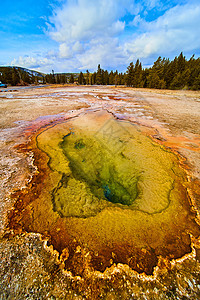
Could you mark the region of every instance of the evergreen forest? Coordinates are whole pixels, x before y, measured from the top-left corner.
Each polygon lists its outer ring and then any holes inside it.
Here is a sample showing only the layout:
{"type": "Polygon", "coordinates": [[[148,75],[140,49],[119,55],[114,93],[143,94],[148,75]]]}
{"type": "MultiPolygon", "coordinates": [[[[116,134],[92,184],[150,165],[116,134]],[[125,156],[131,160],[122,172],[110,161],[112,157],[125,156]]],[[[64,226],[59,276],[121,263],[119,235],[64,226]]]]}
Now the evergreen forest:
{"type": "Polygon", "coordinates": [[[91,73],[87,70],[84,74],[83,72],[77,73],[55,73],[52,69],[52,73],[48,74],[44,74],[29,70],[17,67],[0,67],[0,81],[1,81],[10,85],[46,84],[64,84],[68,83],[72,84],[74,83],[82,85],[124,85],[129,87],[142,88],[169,89],[183,89],[200,90],[200,58],[195,59],[194,54],[190,59],[186,59],[182,52],[171,61],[167,58],[163,58],[159,57],[153,64],[153,66],[149,68],[143,68],[141,63],[138,58],[135,64],[132,61],[127,68],[126,73],[120,73],[117,71],[108,71],[101,68],[100,63],[96,72],[91,73]]]}

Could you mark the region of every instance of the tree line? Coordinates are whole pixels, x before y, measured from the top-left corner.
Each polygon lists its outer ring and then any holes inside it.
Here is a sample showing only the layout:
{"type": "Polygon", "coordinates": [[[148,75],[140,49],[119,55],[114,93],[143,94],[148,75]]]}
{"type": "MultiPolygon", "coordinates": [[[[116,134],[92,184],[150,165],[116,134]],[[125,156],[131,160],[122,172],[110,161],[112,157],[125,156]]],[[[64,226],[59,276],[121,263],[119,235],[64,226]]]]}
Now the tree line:
{"type": "MultiPolygon", "coordinates": [[[[127,68],[127,71],[124,73],[118,73],[118,71],[112,72],[114,71],[109,72],[104,70],[102,70],[99,64],[97,72],[92,73],[89,77],[87,73],[84,76],[85,80],[79,80],[79,84],[88,84],[88,79],[90,77],[89,84],[106,85],[125,85],[130,87],[143,88],[170,89],[185,89],[200,90],[200,58],[195,59],[194,55],[188,60],[184,57],[182,51],[179,56],[174,58],[171,62],[169,59],[159,57],[154,63],[152,67],[148,68],[143,68],[141,63],[138,59],[134,65],[132,61],[127,68]]],[[[80,73],[79,78],[83,78],[83,74],[80,73]]]]}
{"type": "Polygon", "coordinates": [[[125,75],[122,73],[118,73],[118,71],[112,72],[114,71],[109,72],[106,70],[101,69],[100,64],[98,65],[98,69],[96,72],[92,73],[91,73],[87,70],[85,74],[84,75],[81,71],[78,78],[78,82],[79,84],[100,85],[124,85],[125,83],[125,75]]]}
{"type": "Polygon", "coordinates": [[[101,68],[100,63],[96,72],[91,73],[87,70],[84,74],[83,72],[77,73],[70,73],[54,74],[53,69],[51,73],[46,75],[31,71],[27,73],[23,68],[15,67],[0,67],[0,81],[12,85],[17,85],[36,84],[41,83],[46,84],[57,84],[76,83],[82,85],[125,85],[130,87],[143,88],[170,89],[185,89],[200,90],[200,58],[195,59],[194,54],[188,61],[181,51],[179,56],[170,61],[168,58],[162,58],[159,56],[157,60],[154,62],[152,67],[148,68],[143,68],[141,63],[138,58],[135,64],[132,61],[127,68],[126,73],[120,73],[117,71],[108,71],[101,68]],[[38,76],[33,74],[38,74],[38,76]]]}
{"type": "Polygon", "coordinates": [[[185,89],[200,90],[200,58],[195,59],[194,55],[187,61],[185,57],[181,51],[181,54],[173,60],[171,61],[168,59],[159,57],[154,63],[152,67],[147,69],[143,69],[141,63],[137,59],[135,66],[132,62],[127,69],[126,76],[126,86],[149,88],[164,89],[185,89]]]}

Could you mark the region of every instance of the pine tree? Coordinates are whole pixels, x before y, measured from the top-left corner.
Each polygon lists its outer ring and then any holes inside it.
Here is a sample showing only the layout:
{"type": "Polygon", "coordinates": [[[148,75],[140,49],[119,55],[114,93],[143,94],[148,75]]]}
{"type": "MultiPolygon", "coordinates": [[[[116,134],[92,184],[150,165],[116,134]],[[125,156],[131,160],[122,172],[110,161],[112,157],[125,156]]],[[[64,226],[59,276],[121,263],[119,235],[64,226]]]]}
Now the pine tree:
{"type": "Polygon", "coordinates": [[[103,83],[104,85],[108,85],[109,83],[109,74],[107,70],[105,72],[104,70],[103,77],[103,83]]]}
{"type": "Polygon", "coordinates": [[[86,72],[86,85],[89,85],[90,83],[90,74],[88,70],[86,72]]]}
{"type": "Polygon", "coordinates": [[[117,70],[114,74],[114,84],[116,87],[119,83],[119,77],[118,72],[117,70]]]}
{"type": "Polygon", "coordinates": [[[159,89],[160,87],[160,79],[157,73],[152,70],[148,76],[147,81],[147,86],[150,88],[154,88],[159,89]]]}
{"type": "Polygon", "coordinates": [[[72,73],[70,76],[69,83],[74,83],[74,77],[72,73]]]}
{"type": "Polygon", "coordinates": [[[94,72],[91,77],[91,83],[92,85],[96,84],[96,77],[97,73],[95,72],[94,72]]]}
{"type": "Polygon", "coordinates": [[[114,83],[114,74],[112,70],[109,74],[109,85],[113,85],[114,83]]]}
{"type": "Polygon", "coordinates": [[[60,79],[61,84],[65,84],[66,82],[66,76],[63,74],[61,74],[60,79]]]}
{"type": "Polygon", "coordinates": [[[194,90],[200,90],[200,73],[194,80],[193,84],[191,88],[194,90]]]}
{"type": "Polygon", "coordinates": [[[177,66],[178,72],[183,73],[184,69],[185,71],[186,62],[185,55],[184,57],[182,52],[181,52],[177,60],[177,66]]]}
{"type": "Polygon", "coordinates": [[[175,76],[176,76],[178,72],[177,65],[177,57],[175,57],[175,59],[168,64],[168,66],[165,71],[165,76],[164,78],[166,83],[166,87],[169,88],[170,88],[170,87],[175,76]]]}
{"type": "Polygon", "coordinates": [[[126,85],[129,86],[133,86],[134,78],[134,66],[133,62],[131,62],[127,69],[126,76],[126,85]]]}
{"type": "Polygon", "coordinates": [[[181,73],[182,72],[180,72],[176,74],[176,77],[175,75],[170,85],[170,88],[173,89],[180,89],[184,88],[184,79],[181,73]]]}
{"type": "Polygon", "coordinates": [[[96,77],[96,83],[97,85],[101,85],[102,83],[102,71],[100,65],[99,63],[97,72],[96,77]]]}
{"type": "Polygon", "coordinates": [[[61,79],[59,74],[57,74],[56,77],[56,83],[59,84],[61,83],[61,79]]]}
{"type": "Polygon", "coordinates": [[[140,59],[137,59],[134,70],[134,74],[133,85],[135,87],[143,87],[144,83],[142,81],[142,66],[139,60],[140,59]]]}
{"type": "Polygon", "coordinates": [[[78,78],[78,82],[81,86],[83,83],[83,81],[84,77],[82,72],[81,71],[78,78]]]}

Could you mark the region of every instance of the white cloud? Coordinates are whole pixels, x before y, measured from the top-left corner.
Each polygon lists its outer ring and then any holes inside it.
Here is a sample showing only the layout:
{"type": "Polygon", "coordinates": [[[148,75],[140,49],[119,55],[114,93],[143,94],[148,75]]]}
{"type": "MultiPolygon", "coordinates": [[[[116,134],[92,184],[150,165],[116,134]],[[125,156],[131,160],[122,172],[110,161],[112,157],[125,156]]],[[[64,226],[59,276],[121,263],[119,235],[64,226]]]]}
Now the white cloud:
{"type": "Polygon", "coordinates": [[[61,45],[60,43],[59,50],[59,57],[62,58],[67,58],[67,59],[72,57],[72,51],[68,45],[64,43],[62,43],[61,45]]]}
{"type": "Polygon", "coordinates": [[[120,65],[124,65],[133,60],[147,58],[153,56],[164,55],[166,56],[171,53],[179,54],[180,51],[188,51],[200,47],[198,28],[200,17],[200,5],[193,1],[184,5],[179,5],[167,10],[167,12],[154,21],[148,23],[139,13],[157,8],[162,10],[164,7],[163,1],[157,0],[146,0],[138,2],[129,0],[98,0],[94,1],[88,0],[79,0],[75,1],[71,0],[66,2],[62,8],[55,10],[54,15],[50,21],[55,25],[50,27],[49,35],[60,44],[60,57],[65,58],[76,57],[75,63],[78,68],[84,68],[95,69],[99,62],[107,68],[114,68],[120,65]],[[133,17],[133,21],[126,24],[122,18],[127,14],[133,17]],[[126,31],[127,29],[126,25],[133,28],[134,34],[126,31]],[[81,45],[81,51],[77,50],[81,45]]]}
{"type": "Polygon", "coordinates": [[[144,58],[148,57],[152,55],[162,55],[166,56],[172,53],[178,54],[182,51],[188,52],[192,51],[196,51],[200,46],[199,26],[200,14],[200,4],[187,4],[182,6],[177,6],[168,10],[165,14],[154,21],[149,23],[142,19],[138,16],[133,20],[133,25],[137,25],[145,32],[134,38],[130,42],[130,40],[125,43],[125,48],[131,59],[136,57],[140,58],[144,58]]]}
{"type": "Polygon", "coordinates": [[[159,56],[172,57],[179,54],[182,50],[186,54],[192,54],[199,51],[200,47],[199,27],[200,13],[200,4],[198,0],[174,0],[172,2],[159,0],[142,0],[138,1],[134,0],[68,0],[59,8],[55,8],[53,16],[50,19],[48,34],[57,44],[57,48],[49,49],[47,53],[36,57],[31,55],[26,57],[20,57],[12,62],[13,65],[17,65],[49,71],[53,69],[57,72],[62,70],[67,72],[88,69],[92,71],[96,69],[99,62],[103,68],[114,69],[126,68],[129,63],[139,58],[146,64],[151,64],[153,59],[159,56]],[[154,21],[148,21],[147,15],[154,19],[154,21]],[[154,8],[154,14],[148,13],[154,8]],[[188,1],[188,3],[179,5],[184,2],[188,1]],[[161,16],[156,19],[156,14],[161,16]],[[180,4],[175,6],[176,2],[180,4]],[[160,9],[161,13],[157,13],[160,9]]]}
{"type": "Polygon", "coordinates": [[[134,14],[134,6],[138,13],[137,4],[132,0],[98,0],[94,1],[86,0],[79,0],[77,1],[66,1],[62,8],[55,10],[54,15],[50,20],[53,25],[55,26],[51,26],[49,34],[56,41],[61,43],[65,42],[84,41],[88,41],[96,37],[109,36],[113,36],[118,34],[124,30],[125,23],[120,20],[125,14],[128,11],[134,14]]]}
{"type": "Polygon", "coordinates": [[[45,57],[41,58],[28,56],[23,56],[25,57],[19,56],[19,57],[17,60],[16,58],[11,62],[11,66],[20,66],[26,68],[33,68],[38,69],[47,66],[51,65],[53,61],[52,60],[45,57]]]}
{"type": "Polygon", "coordinates": [[[84,50],[84,48],[82,44],[78,41],[76,42],[75,42],[72,48],[75,53],[82,53],[84,50]]]}
{"type": "Polygon", "coordinates": [[[119,45],[118,40],[117,38],[102,38],[98,39],[94,39],[90,42],[90,46],[85,52],[78,56],[79,61],[81,66],[81,69],[85,69],[96,70],[98,63],[99,65],[100,63],[103,68],[115,69],[119,67],[125,63],[127,64],[128,62],[125,57],[123,48],[119,45]]]}
{"type": "Polygon", "coordinates": [[[88,0],[71,0],[65,2],[63,6],[55,10],[53,15],[50,19],[51,25],[49,23],[49,35],[51,38],[59,43],[59,58],[63,59],[63,63],[67,65],[69,64],[68,59],[73,60],[75,64],[75,68],[95,70],[99,63],[105,67],[114,68],[125,63],[124,50],[121,48],[118,36],[124,33],[126,24],[122,18],[127,14],[136,15],[141,9],[141,4],[136,4],[135,0],[98,0],[94,1],[88,0]]]}

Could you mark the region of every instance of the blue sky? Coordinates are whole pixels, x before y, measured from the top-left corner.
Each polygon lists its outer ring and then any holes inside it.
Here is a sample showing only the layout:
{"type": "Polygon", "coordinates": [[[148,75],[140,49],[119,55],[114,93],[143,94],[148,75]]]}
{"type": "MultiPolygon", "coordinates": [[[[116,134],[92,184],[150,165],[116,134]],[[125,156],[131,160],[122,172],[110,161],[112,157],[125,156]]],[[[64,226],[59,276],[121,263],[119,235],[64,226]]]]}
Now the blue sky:
{"type": "Polygon", "coordinates": [[[135,62],[138,57],[144,66],[150,66],[158,56],[173,58],[182,51],[187,58],[195,54],[197,58],[200,54],[200,0],[194,0],[119,0],[18,0],[4,0],[0,5],[0,65],[15,65],[29,68],[44,72],[50,72],[53,68],[54,72],[76,72],[88,70],[92,71],[96,70],[99,63],[103,69],[125,71],[131,61],[135,62]]]}

